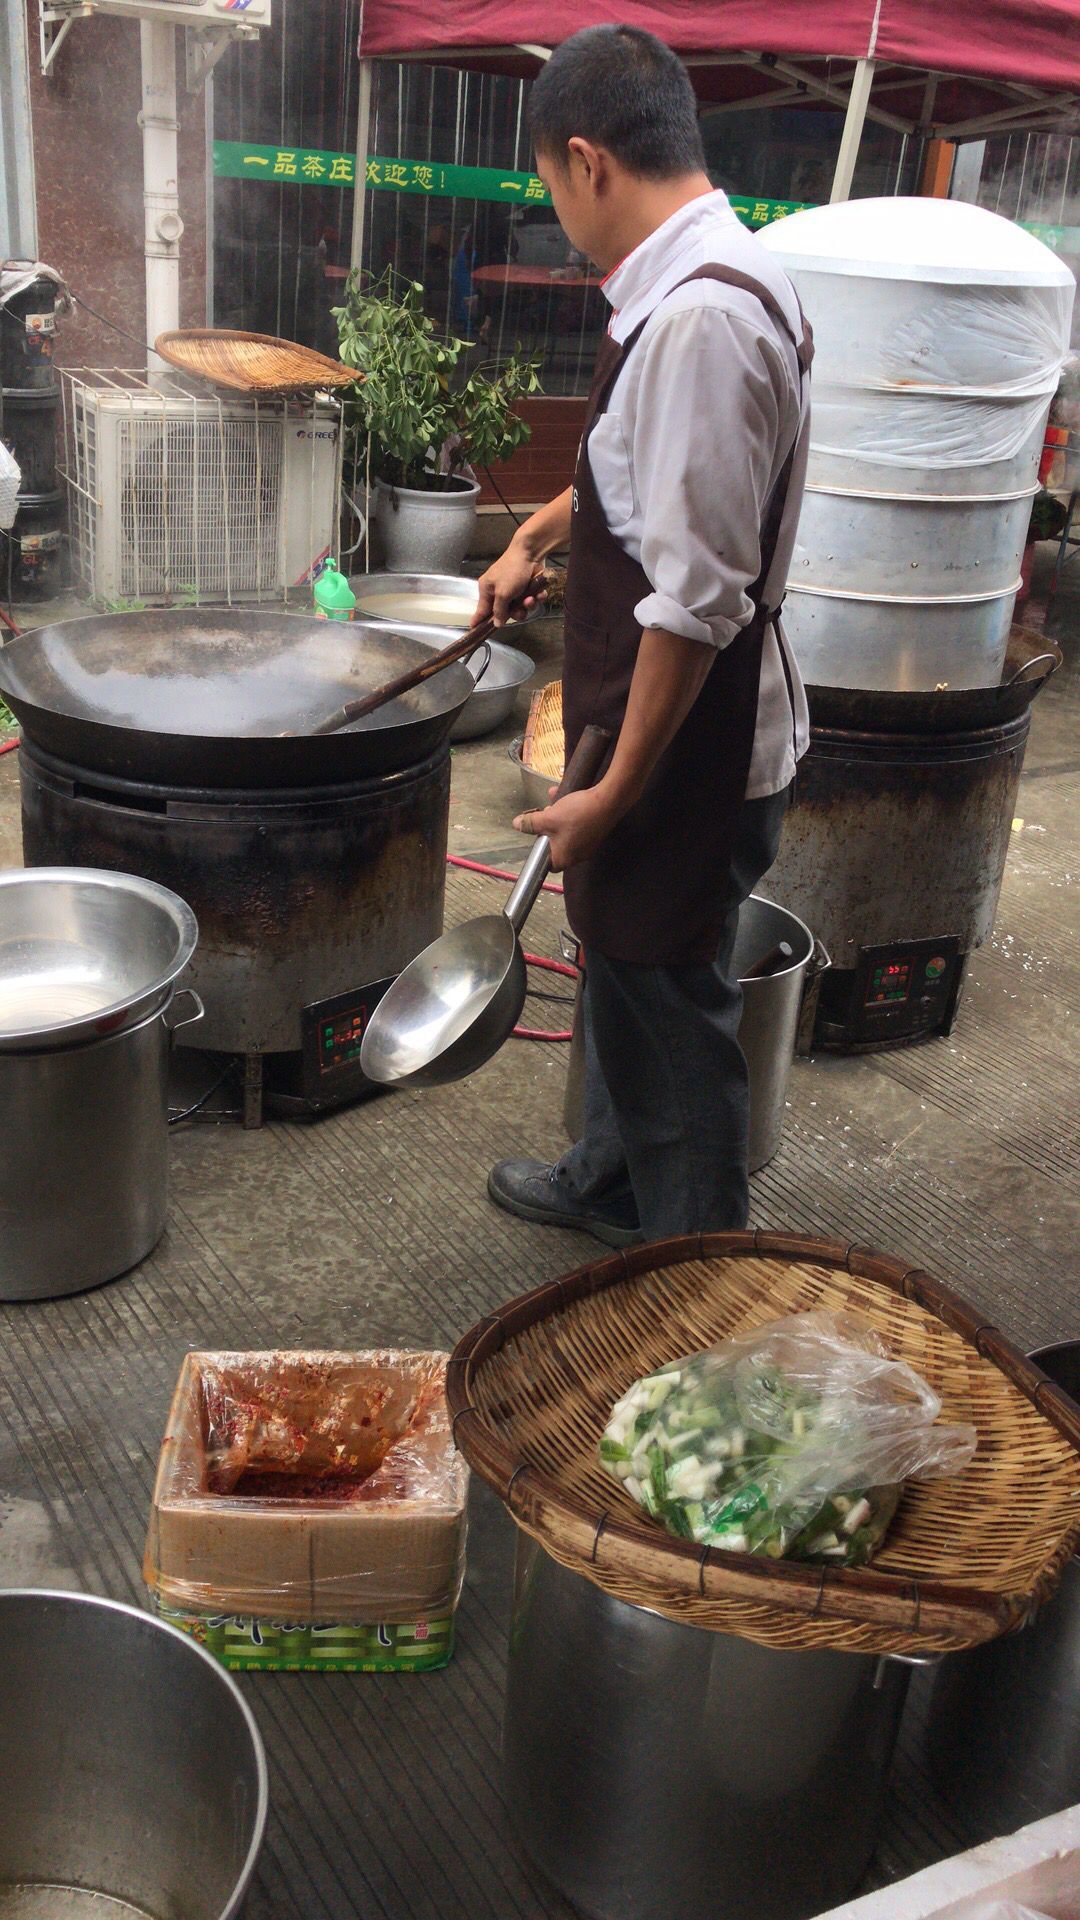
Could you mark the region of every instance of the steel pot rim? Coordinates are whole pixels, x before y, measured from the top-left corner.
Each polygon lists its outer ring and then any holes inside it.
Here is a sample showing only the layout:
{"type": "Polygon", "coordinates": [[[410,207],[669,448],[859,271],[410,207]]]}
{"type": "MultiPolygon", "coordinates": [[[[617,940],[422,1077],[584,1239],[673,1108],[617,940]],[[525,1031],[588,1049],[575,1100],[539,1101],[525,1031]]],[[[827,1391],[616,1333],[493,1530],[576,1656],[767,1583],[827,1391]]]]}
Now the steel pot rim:
{"type": "Polygon", "coordinates": [[[4,891],[32,886],[46,887],[59,883],[100,885],[103,891],[136,897],[162,908],[172,923],[175,938],[174,953],[167,967],[137,991],[125,993],[91,1013],[17,1032],[0,1032],[0,1054],[50,1051],[104,1039],[142,1023],[144,1016],[160,1012],[171,997],[174,983],[189,963],[198,943],[198,924],[192,908],[177,894],[157,882],[138,876],[106,869],[50,866],[0,873],[0,900],[4,891]]]}
{"type": "MultiPolygon", "coordinates": [[[[757,892],[748,896],[745,906],[754,903],[774,909],[795,923],[805,937],[808,950],[802,958],[793,960],[785,966],[773,969],[767,976],[747,979],[740,978],[739,984],[745,997],[747,990],[751,991],[813,968],[820,944],[816,937],[806,923],[788,907],[757,892]]],[[[824,971],[824,966],[818,966],[818,971],[824,971]]]]}
{"type": "Polygon", "coordinates": [[[269,1778],[264,1743],[253,1713],[231,1673],[191,1636],[145,1610],[107,1597],[78,1591],[55,1588],[1,1587],[0,1592],[0,1614],[8,1601],[24,1601],[72,1604],[126,1616],[182,1644],[190,1655],[202,1662],[224,1686],[240,1713],[250,1739],[256,1774],[256,1802],[253,1814],[253,1832],[246,1856],[226,1905],[218,1916],[218,1920],[238,1920],[264,1840],[269,1808],[269,1778]]]}

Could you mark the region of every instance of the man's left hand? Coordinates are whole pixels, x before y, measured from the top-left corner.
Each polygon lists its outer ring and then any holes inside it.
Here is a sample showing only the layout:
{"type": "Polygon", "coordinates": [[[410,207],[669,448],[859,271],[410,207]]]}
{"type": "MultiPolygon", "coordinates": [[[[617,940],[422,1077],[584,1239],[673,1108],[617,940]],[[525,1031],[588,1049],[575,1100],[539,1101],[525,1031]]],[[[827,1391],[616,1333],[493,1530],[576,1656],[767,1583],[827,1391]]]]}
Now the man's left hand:
{"type": "Polygon", "coordinates": [[[552,802],[547,807],[524,812],[515,818],[514,825],[519,832],[535,836],[547,835],[551,842],[551,870],[558,872],[589,859],[604,841],[620,816],[601,786],[554,799],[556,788],[551,788],[552,802]]]}

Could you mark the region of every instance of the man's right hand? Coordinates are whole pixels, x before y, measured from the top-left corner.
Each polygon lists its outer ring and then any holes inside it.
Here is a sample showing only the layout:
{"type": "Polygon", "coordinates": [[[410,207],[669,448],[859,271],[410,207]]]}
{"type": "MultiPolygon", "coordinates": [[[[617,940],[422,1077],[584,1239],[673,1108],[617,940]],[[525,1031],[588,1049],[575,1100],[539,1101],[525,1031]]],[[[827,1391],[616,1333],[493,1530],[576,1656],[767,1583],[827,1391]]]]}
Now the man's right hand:
{"type": "MultiPolygon", "coordinates": [[[[491,615],[497,627],[502,627],[509,617],[511,605],[522,597],[544,558],[553,552],[564,549],[570,540],[573,490],[568,486],[561,494],[535,513],[519,527],[504,553],[481,577],[478,583],[479,599],[474,623],[491,615]]],[[[539,594],[523,598],[521,611],[528,611],[546,596],[539,594]]]]}
{"type": "Polygon", "coordinates": [[[510,610],[514,603],[521,602],[515,609],[518,614],[531,610],[544,594],[524,596],[526,588],[537,574],[536,563],[512,541],[504,553],[480,578],[478,584],[478,604],[472,620],[474,624],[492,615],[498,628],[502,628],[510,617],[510,610]]]}

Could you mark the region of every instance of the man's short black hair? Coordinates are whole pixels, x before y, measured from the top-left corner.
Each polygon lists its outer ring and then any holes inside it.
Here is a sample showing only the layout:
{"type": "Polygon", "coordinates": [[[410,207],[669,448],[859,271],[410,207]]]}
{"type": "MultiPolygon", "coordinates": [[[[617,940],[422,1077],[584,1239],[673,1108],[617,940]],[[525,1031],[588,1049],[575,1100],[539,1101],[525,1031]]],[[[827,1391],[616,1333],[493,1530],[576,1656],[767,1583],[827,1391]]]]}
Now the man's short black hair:
{"type": "Polygon", "coordinates": [[[633,26],[596,26],[576,33],[556,49],[533,84],[529,104],[529,125],[535,148],[565,167],[568,141],[575,136],[607,149],[627,170],[651,180],[669,179],[705,168],[694,92],[685,66],[675,53],[654,36],[633,26]]]}

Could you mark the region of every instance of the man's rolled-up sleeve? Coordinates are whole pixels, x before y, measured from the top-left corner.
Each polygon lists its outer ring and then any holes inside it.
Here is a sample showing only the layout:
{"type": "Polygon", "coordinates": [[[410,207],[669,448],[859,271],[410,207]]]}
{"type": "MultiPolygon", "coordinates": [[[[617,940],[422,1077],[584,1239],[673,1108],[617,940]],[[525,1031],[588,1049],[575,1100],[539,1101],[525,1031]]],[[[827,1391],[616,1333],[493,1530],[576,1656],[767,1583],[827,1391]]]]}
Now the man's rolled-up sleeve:
{"type": "Polygon", "coordinates": [[[750,323],[718,306],[677,311],[666,317],[645,344],[633,431],[634,479],[642,516],[641,563],[653,589],[634,609],[642,627],[663,630],[718,647],[725,647],[754,614],[749,592],[760,571],[760,530],[769,488],[785,375],[779,348],[750,323]]]}

